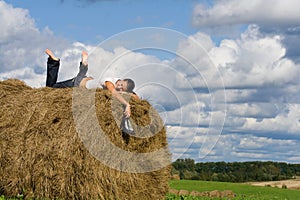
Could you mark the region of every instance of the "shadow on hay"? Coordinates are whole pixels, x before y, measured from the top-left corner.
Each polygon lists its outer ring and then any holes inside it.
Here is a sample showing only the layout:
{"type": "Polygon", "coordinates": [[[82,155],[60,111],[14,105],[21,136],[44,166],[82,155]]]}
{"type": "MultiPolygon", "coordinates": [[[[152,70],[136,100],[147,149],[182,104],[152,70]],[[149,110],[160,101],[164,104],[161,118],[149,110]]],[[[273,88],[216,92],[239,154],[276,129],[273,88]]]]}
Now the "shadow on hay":
{"type": "MultiPolygon", "coordinates": [[[[135,157],[122,158],[111,161],[114,167],[108,165],[95,157],[96,154],[117,158],[119,157],[101,146],[94,145],[93,149],[98,153],[94,154],[84,144],[96,144],[100,139],[91,127],[85,125],[91,122],[89,112],[81,112],[80,108],[74,113],[75,106],[87,106],[84,102],[77,104],[73,102],[73,89],[69,88],[64,89],[42,88],[34,89],[17,80],[0,81],[0,101],[1,105],[0,136],[0,194],[9,197],[14,197],[21,194],[28,198],[36,198],[87,199],[164,199],[168,189],[168,183],[170,171],[170,154],[167,149],[158,157],[141,160],[139,167],[150,168],[160,164],[159,168],[141,173],[128,170],[129,164],[135,157]],[[84,137],[78,135],[79,127],[84,127],[84,137]],[[74,123],[74,117],[81,116],[79,125],[74,123]]],[[[144,100],[138,102],[132,99],[130,101],[132,108],[132,119],[135,131],[139,137],[135,137],[121,132],[119,125],[122,114],[122,106],[113,100],[109,91],[99,89],[93,92],[98,125],[111,143],[123,151],[144,154],[150,153],[168,148],[165,128],[158,114],[152,109],[150,104],[144,100]]],[[[85,95],[88,89],[79,94],[85,95]]]]}

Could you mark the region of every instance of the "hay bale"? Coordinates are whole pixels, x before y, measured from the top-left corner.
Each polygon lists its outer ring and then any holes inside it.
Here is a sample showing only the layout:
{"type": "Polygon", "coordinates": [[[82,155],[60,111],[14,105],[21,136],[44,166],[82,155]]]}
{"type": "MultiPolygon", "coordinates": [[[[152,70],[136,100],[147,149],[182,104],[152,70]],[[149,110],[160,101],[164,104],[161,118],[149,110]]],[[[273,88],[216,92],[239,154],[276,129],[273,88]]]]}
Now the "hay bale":
{"type": "Polygon", "coordinates": [[[159,116],[146,100],[139,101],[130,100],[132,107],[132,120],[136,135],[134,136],[122,133],[119,127],[123,110],[121,104],[112,97],[109,91],[97,89],[97,91],[68,88],[64,89],[42,88],[34,89],[17,80],[0,81],[0,102],[1,106],[0,125],[0,194],[9,197],[16,197],[19,193],[26,198],[91,199],[164,199],[168,189],[168,182],[170,174],[170,164],[171,160],[168,148],[165,128],[159,116]]]}
{"type": "Polygon", "coordinates": [[[170,188],[168,192],[169,194],[173,194],[178,195],[179,192],[180,191],[172,188],[170,188]]]}
{"type": "Polygon", "coordinates": [[[221,192],[223,194],[221,196],[222,198],[227,197],[231,197],[231,198],[235,197],[235,193],[233,191],[229,190],[225,190],[221,192]]]}
{"type": "Polygon", "coordinates": [[[221,197],[222,193],[218,190],[214,190],[209,192],[209,197],[221,197]]]}
{"type": "Polygon", "coordinates": [[[194,197],[198,196],[202,196],[202,193],[197,191],[193,191],[195,190],[191,191],[189,195],[192,196],[196,196],[194,197]]]}
{"type": "Polygon", "coordinates": [[[181,189],[180,191],[179,189],[178,195],[189,195],[191,193],[187,190],[185,190],[181,189]]]}

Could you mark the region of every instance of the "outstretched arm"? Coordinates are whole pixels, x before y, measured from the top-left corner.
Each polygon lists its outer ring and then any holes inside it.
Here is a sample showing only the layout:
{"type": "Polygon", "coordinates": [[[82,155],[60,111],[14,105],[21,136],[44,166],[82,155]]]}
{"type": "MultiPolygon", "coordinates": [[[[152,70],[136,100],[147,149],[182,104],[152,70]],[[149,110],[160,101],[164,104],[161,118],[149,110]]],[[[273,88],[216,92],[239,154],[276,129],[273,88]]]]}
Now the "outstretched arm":
{"type": "Polygon", "coordinates": [[[124,99],[122,95],[117,92],[115,87],[114,84],[108,81],[106,81],[105,84],[107,89],[111,91],[114,96],[124,105],[126,106],[124,113],[127,118],[130,117],[131,113],[130,106],[129,102],[128,102],[124,99]]]}
{"type": "Polygon", "coordinates": [[[133,93],[130,95],[136,99],[136,100],[140,100],[140,98],[138,97],[139,96],[134,93],[133,93]]]}
{"type": "Polygon", "coordinates": [[[139,96],[135,93],[133,92],[134,93],[127,92],[117,91],[118,93],[123,94],[125,93],[130,95],[132,97],[137,100],[140,100],[139,96]]]}

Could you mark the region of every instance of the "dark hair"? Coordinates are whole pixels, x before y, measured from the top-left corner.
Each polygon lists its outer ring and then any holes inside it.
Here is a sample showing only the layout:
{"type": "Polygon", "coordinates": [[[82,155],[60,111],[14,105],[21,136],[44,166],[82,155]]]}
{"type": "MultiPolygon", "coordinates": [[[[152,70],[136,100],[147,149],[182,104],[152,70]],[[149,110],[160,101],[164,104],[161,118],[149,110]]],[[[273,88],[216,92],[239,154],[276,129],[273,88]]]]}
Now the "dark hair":
{"type": "Polygon", "coordinates": [[[133,80],[128,78],[122,80],[127,82],[127,92],[133,92],[134,87],[135,89],[135,84],[133,80]]]}

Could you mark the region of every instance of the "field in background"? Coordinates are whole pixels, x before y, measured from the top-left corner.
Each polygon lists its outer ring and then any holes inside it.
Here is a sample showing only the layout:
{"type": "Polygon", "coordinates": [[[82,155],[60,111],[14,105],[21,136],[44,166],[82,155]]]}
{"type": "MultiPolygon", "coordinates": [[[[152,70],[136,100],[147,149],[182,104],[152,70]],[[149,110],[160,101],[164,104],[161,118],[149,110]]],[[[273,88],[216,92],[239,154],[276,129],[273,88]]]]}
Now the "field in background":
{"type": "Polygon", "coordinates": [[[299,190],[300,192],[300,178],[296,178],[298,179],[285,180],[279,181],[275,181],[259,182],[250,182],[246,184],[248,184],[256,186],[265,186],[281,188],[285,188],[295,190],[299,190]]]}
{"type": "MultiPolygon", "coordinates": [[[[215,182],[205,181],[183,180],[170,180],[170,188],[180,190],[197,191],[201,192],[217,190],[222,191],[226,190],[230,190],[234,192],[237,196],[233,200],[256,200],[254,199],[261,200],[296,200],[300,199],[300,190],[283,189],[280,187],[268,187],[254,186],[249,184],[239,183],[215,182]]],[[[167,200],[171,200],[184,199],[188,200],[195,199],[219,199],[221,198],[199,197],[188,197],[184,196],[168,195],[167,200]]],[[[227,197],[223,199],[228,199],[227,197]]]]}

